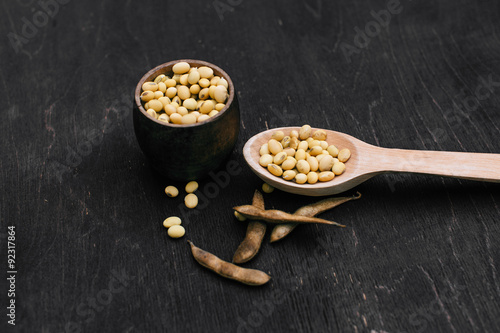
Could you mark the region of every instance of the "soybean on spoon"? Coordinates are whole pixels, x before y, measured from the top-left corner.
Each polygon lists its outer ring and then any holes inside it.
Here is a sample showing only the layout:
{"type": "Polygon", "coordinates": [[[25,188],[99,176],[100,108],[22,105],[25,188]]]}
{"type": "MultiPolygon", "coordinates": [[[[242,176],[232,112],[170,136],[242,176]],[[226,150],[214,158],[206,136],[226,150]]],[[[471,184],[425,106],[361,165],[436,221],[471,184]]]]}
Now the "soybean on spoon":
{"type": "MultiPolygon", "coordinates": [[[[259,164],[259,150],[262,145],[270,140],[273,132],[281,129],[287,136],[291,130],[299,131],[301,127],[282,127],[268,130],[255,135],[247,141],[243,149],[243,153],[246,161],[254,173],[261,179],[274,187],[287,192],[310,196],[324,196],[344,192],[379,174],[394,172],[405,172],[435,175],[490,182],[500,182],[500,154],[414,150],[407,150],[377,147],[364,142],[347,134],[326,129],[328,144],[334,144],[338,149],[347,148],[351,151],[351,157],[346,163],[346,169],[344,173],[327,182],[319,182],[315,184],[298,184],[275,176],[259,164]]],[[[313,127],[313,132],[318,129],[313,127]]]]}

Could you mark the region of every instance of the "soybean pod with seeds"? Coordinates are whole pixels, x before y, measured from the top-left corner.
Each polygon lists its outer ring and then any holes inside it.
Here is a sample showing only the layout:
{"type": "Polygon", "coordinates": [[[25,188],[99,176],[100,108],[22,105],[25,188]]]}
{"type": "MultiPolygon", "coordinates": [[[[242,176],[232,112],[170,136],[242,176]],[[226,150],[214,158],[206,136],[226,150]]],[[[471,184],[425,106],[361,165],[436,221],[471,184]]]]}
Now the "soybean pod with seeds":
{"type": "Polygon", "coordinates": [[[195,260],[201,265],[211,270],[221,276],[230,279],[252,286],[257,286],[265,284],[272,278],[264,272],[258,270],[243,268],[223,260],[212,254],[197,247],[190,241],[188,241],[191,247],[192,254],[195,260]]]}
{"type": "MultiPolygon", "coordinates": [[[[331,197],[309,205],[304,206],[299,209],[292,215],[313,217],[319,214],[336,207],[344,203],[352,200],[356,200],[362,197],[358,191],[355,195],[348,197],[331,197]]],[[[270,242],[275,242],[285,237],[295,229],[298,224],[296,223],[288,223],[284,224],[281,224],[274,227],[271,234],[270,242]]]]}
{"type": "MultiPolygon", "coordinates": [[[[238,247],[233,257],[233,262],[238,264],[247,262],[253,258],[257,254],[259,250],[266,231],[266,224],[259,221],[249,221],[248,225],[245,238],[238,247]]],[[[255,190],[252,202],[252,205],[260,209],[265,209],[264,198],[261,192],[257,190],[255,190]]]]}

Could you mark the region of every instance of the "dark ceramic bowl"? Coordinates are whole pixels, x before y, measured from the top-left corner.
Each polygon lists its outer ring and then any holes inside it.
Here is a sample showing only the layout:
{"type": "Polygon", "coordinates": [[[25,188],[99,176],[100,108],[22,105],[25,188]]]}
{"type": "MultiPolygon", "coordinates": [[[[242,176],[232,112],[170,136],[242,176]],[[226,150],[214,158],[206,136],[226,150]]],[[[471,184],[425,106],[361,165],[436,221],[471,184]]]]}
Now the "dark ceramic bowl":
{"type": "Polygon", "coordinates": [[[184,59],[169,62],[161,65],[151,70],[142,77],[136,87],[134,99],[133,117],[135,134],[141,149],[155,170],[172,180],[187,181],[200,179],[218,167],[228,156],[236,143],[239,132],[239,107],[233,83],[228,75],[220,68],[210,63],[198,60],[184,59]],[[173,65],[182,61],[187,62],[193,67],[208,66],[214,70],[214,74],[227,79],[229,96],[225,106],[218,114],[203,122],[189,125],[179,125],[165,122],[151,118],[146,112],[141,102],[140,96],[143,83],[147,81],[152,81],[157,75],[170,73],[173,65]]]}

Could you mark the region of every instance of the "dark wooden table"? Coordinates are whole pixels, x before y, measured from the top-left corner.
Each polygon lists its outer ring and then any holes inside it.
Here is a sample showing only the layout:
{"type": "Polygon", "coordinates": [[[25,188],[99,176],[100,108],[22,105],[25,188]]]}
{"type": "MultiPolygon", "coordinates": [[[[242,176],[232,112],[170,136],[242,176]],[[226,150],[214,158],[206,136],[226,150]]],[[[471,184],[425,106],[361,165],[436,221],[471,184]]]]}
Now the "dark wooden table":
{"type": "MultiPolygon", "coordinates": [[[[259,256],[244,266],[265,270],[273,279],[264,287],[250,287],[221,278],[198,265],[191,256],[186,239],[228,260],[244,236],[246,225],[234,219],[231,206],[250,203],[254,190],[262,184],[246,165],[241,153],[244,142],[259,131],[274,127],[308,124],[348,133],[372,144],[396,148],[500,153],[500,33],[498,1],[438,1],[257,1],[239,0],[195,1],[41,1],[2,1],[1,85],[3,93],[1,132],[1,247],[3,276],[14,276],[15,295],[7,296],[12,285],[3,277],[1,285],[1,332],[500,332],[500,223],[500,186],[496,184],[420,175],[396,174],[378,176],[345,194],[363,193],[362,199],[347,203],[320,216],[346,224],[345,230],[326,226],[302,226],[281,242],[270,245],[268,235],[259,256]],[[141,75],[158,64],[180,58],[202,59],[219,65],[233,77],[241,107],[241,132],[230,158],[238,170],[214,197],[205,200],[185,221],[187,235],[178,241],[169,238],[162,222],[166,217],[179,214],[183,198],[169,199],[162,190],[173,183],[152,171],[135,141],[132,122],[132,92],[141,75]],[[9,226],[15,226],[15,274],[7,274],[9,226]],[[15,299],[15,327],[8,324],[9,303],[15,299]]],[[[265,197],[267,207],[291,211],[316,199],[276,191],[265,197]]],[[[202,193],[213,179],[200,180],[202,193]]]]}

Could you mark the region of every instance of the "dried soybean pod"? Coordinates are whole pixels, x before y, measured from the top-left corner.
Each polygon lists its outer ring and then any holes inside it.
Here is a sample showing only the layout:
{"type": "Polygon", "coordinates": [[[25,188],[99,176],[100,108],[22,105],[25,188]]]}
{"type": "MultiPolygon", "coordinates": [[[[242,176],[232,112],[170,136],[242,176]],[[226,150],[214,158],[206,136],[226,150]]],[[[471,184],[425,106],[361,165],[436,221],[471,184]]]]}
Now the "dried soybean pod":
{"type": "MultiPolygon", "coordinates": [[[[249,261],[257,254],[259,250],[266,231],[266,224],[258,221],[249,221],[247,229],[245,238],[242,242],[238,247],[233,257],[233,263],[244,263],[249,261]]],[[[265,209],[264,200],[263,196],[261,192],[257,190],[255,190],[252,202],[252,205],[260,209],[265,209]]]]}
{"type": "Polygon", "coordinates": [[[271,278],[267,273],[258,270],[242,268],[231,263],[224,261],[216,256],[195,246],[191,241],[187,241],[190,245],[193,256],[196,261],[203,266],[211,270],[221,276],[227,278],[252,286],[258,286],[267,283],[271,278]]]}
{"type": "Polygon", "coordinates": [[[315,223],[335,225],[342,227],[346,226],[339,224],[335,222],[313,217],[301,216],[290,214],[282,211],[276,210],[263,210],[253,206],[254,205],[244,205],[242,206],[233,207],[233,209],[249,219],[254,220],[262,220],[266,222],[273,223],[287,223],[291,222],[300,223],[315,223]]]}
{"type": "MultiPolygon", "coordinates": [[[[347,197],[334,197],[328,198],[312,204],[304,206],[298,209],[293,215],[308,216],[312,217],[331,209],[341,204],[351,200],[355,200],[360,199],[361,195],[358,191],[357,194],[353,196],[347,197]]],[[[294,223],[288,223],[286,224],[281,224],[274,227],[271,234],[270,242],[275,242],[287,236],[298,224],[294,223]]]]}

